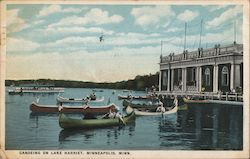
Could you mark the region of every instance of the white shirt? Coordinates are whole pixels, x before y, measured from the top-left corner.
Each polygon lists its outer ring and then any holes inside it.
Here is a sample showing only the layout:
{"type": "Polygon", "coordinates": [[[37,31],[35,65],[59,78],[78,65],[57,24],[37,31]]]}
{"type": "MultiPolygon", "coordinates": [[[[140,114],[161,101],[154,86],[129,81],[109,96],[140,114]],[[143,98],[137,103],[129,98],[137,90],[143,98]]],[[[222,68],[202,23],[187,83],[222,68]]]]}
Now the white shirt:
{"type": "Polygon", "coordinates": [[[166,111],[164,107],[162,106],[161,106],[157,108],[156,112],[163,112],[164,113],[166,111]]]}

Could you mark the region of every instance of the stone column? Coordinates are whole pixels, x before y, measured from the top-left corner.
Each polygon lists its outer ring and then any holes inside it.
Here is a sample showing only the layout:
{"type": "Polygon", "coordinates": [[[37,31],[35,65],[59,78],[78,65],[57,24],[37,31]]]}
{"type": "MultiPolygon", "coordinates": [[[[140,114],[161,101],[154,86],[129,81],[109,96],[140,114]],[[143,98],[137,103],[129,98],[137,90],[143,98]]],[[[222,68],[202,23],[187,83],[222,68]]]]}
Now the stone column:
{"type": "Polygon", "coordinates": [[[162,71],[160,69],[159,76],[159,91],[161,91],[161,84],[162,86],[161,81],[162,75],[162,71]]]}
{"type": "Polygon", "coordinates": [[[199,66],[199,70],[198,75],[199,73],[199,78],[198,82],[199,84],[198,83],[199,87],[199,92],[201,92],[202,84],[202,68],[203,67],[199,66]]]}
{"type": "Polygon", "coordinates": [[[196,85],[194,86],[196,86],[196,90],[198,93],[199,89],[199,67],[196,67],[196,78],[195,76],[196,81],[196,85]]]}
{"type": "Polygon", "coordinates": [[[167,90],[169,93],[170,89],[170,68],[169,66],[168,73],[168,77],[167,90]]]}
{"type": "Polygon", "coordinates": [[[235,64],[235,69],[234,73],[235,71],[234,82],[234,88],[237,89],[235,88],[240,87],[240,84],[241,80],[240,82],[241,76],[240,64],[235,64]]]}
{"type": "Polygon", "coordinates": [[[203,67],[199,66],[197,68],[197,91],[200,92],[201,92],[202,86],[202,68],[203,67]]]}
{"type": "Polygon", "coordinates": [[[231,65],[230,81],[230,89],[231,91],[236,88],[234,87],[235,85],[235,65],[233,62],[231,65]]]}
{"type": "Polygon", "coordinates": [[[187,73],[186,72],[187,68],[182,68],[182,91],[185,92],[186,90],[186,77],[187,73]]]}
{"type": "Polygon", "coordinates": [[[218,76],[219,78],[218,73],[218,65],[216,65],[218,64],[214,65],[213,70],[213,92],[216,93],[218,92],[218,76]]]}
{"type": "Polygon", "coordinates": [[[171,69],[171,90],[170,91],[174,90],[173,86],[174,84],[174,69],[171,69]]]}

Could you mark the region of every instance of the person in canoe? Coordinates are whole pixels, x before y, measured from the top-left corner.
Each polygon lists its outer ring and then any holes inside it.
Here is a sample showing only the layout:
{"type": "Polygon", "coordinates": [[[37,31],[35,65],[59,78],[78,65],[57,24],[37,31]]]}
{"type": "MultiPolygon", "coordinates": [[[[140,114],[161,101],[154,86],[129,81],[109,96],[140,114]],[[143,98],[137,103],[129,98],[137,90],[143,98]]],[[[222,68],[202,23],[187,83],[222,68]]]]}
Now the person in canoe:
{"type": "Polygon", "coordinates": [[[160,112],[164,113],[166,110],[163,105],[163,103],[158,104],[161,106],[157,107],[156,112],[160,112]]]}
{"type": "Polygon", "coordinates": [[[178,99],[176,95],[175,98],[173,102],[174,106],[178,106],[178,99]]]}
{"type": "Polygon", "coordinates": [[[112,112],[110,108],[110,111],[101,118],[105,119],[118,118],[119,118],[119,119],[125,126],[125,123],[123,119],[123,115],[122,117],[121,113],[117,112],[112,112]]]}
{"type": "Polygon", "coordinates": [[[90,97],[86,97],[86,99],[84,99],[85,103],[85,105],[89,105],[88,104],[90,101],[91,100],[90,97]]]}
{"type": "Polygon", "coordinates": [[[58,107],[58,110],[60,113],[63,108],[62,103],[61,101],[58,107]]]}
{"type": "Polygon", "coordinates": [[[111,108],[108,113],[105,114],[102,118],[106,119],[111,118],[115,118],[116,114],[115,112],[112,112],[111,108]]]}
{"type": "Polygon", "coordinates": [[[91,94],[90,95],[90,100],[96,100],[96,96],[94,92],[91,94]]]}

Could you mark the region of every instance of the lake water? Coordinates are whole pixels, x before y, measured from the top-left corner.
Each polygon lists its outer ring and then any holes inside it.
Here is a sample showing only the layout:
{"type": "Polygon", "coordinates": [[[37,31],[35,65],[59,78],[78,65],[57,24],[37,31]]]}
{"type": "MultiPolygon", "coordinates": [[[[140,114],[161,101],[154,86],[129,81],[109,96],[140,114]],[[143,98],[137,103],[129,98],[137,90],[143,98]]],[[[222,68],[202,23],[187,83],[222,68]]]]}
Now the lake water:
{"type": "MultiPolygon", "coordinates": [[[[15,95],[9,95],[6,91],[6,150],[26,150],[55,150],[59,149],[64,150],[76,149],[87,150],[93,150],[97,149],[108,150],[118,150],[122,149],[127,150],[213,150],[242,150],[243,144],[243,110],[242,106],[224,105],[188,105],[188,109],[180,110],[175,114],[170,115],[163,118],[159,116],[151,116],[137,117],[135,121],[124,127],[116,127],[87,130],[64,130],[58,126],[58,114],[42,115],[31,115],[29,108],[30,104],[36,99],[37,95],[33,94],[15,95]]],[[[118,100],[117,95],[122,94],[127,95],[121,90],[116,90],[116,94],[112,94],[113,90],[103,89],[103,92],[96,92],[97,97],[104,96],[105,100],[102,104],[106,104],[109,98],[114,103],[122,109],[122,100],[118,100]]],[[[70,97],[81,98],[85,97],[91,93],[93,89],[84,89],[66,88],[63,97],[70,97]]],[[[56,104],[56,100],[57,94],[47,94],[45,95],[39,95],[40,100],[39,104],[56,104]]],[[[133,92],[134,95],[145,94],[142,92],[133,92]]],[[[76,118],[81,118],[81,115],[70,115],[76,118]]]]}

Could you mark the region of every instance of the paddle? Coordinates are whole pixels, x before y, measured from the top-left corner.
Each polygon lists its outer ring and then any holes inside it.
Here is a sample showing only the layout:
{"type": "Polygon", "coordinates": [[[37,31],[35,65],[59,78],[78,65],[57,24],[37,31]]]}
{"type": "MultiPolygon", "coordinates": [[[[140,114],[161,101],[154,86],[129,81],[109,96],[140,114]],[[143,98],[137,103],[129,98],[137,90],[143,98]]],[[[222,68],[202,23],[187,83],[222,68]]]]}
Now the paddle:
{"type": "Polygon", "coordinates": [[[126,124],[123,119],[122,116],[119,115],[118,117],[121,122],[122,120],[122,122],[124,125],[125,127],[126,124]]]}

